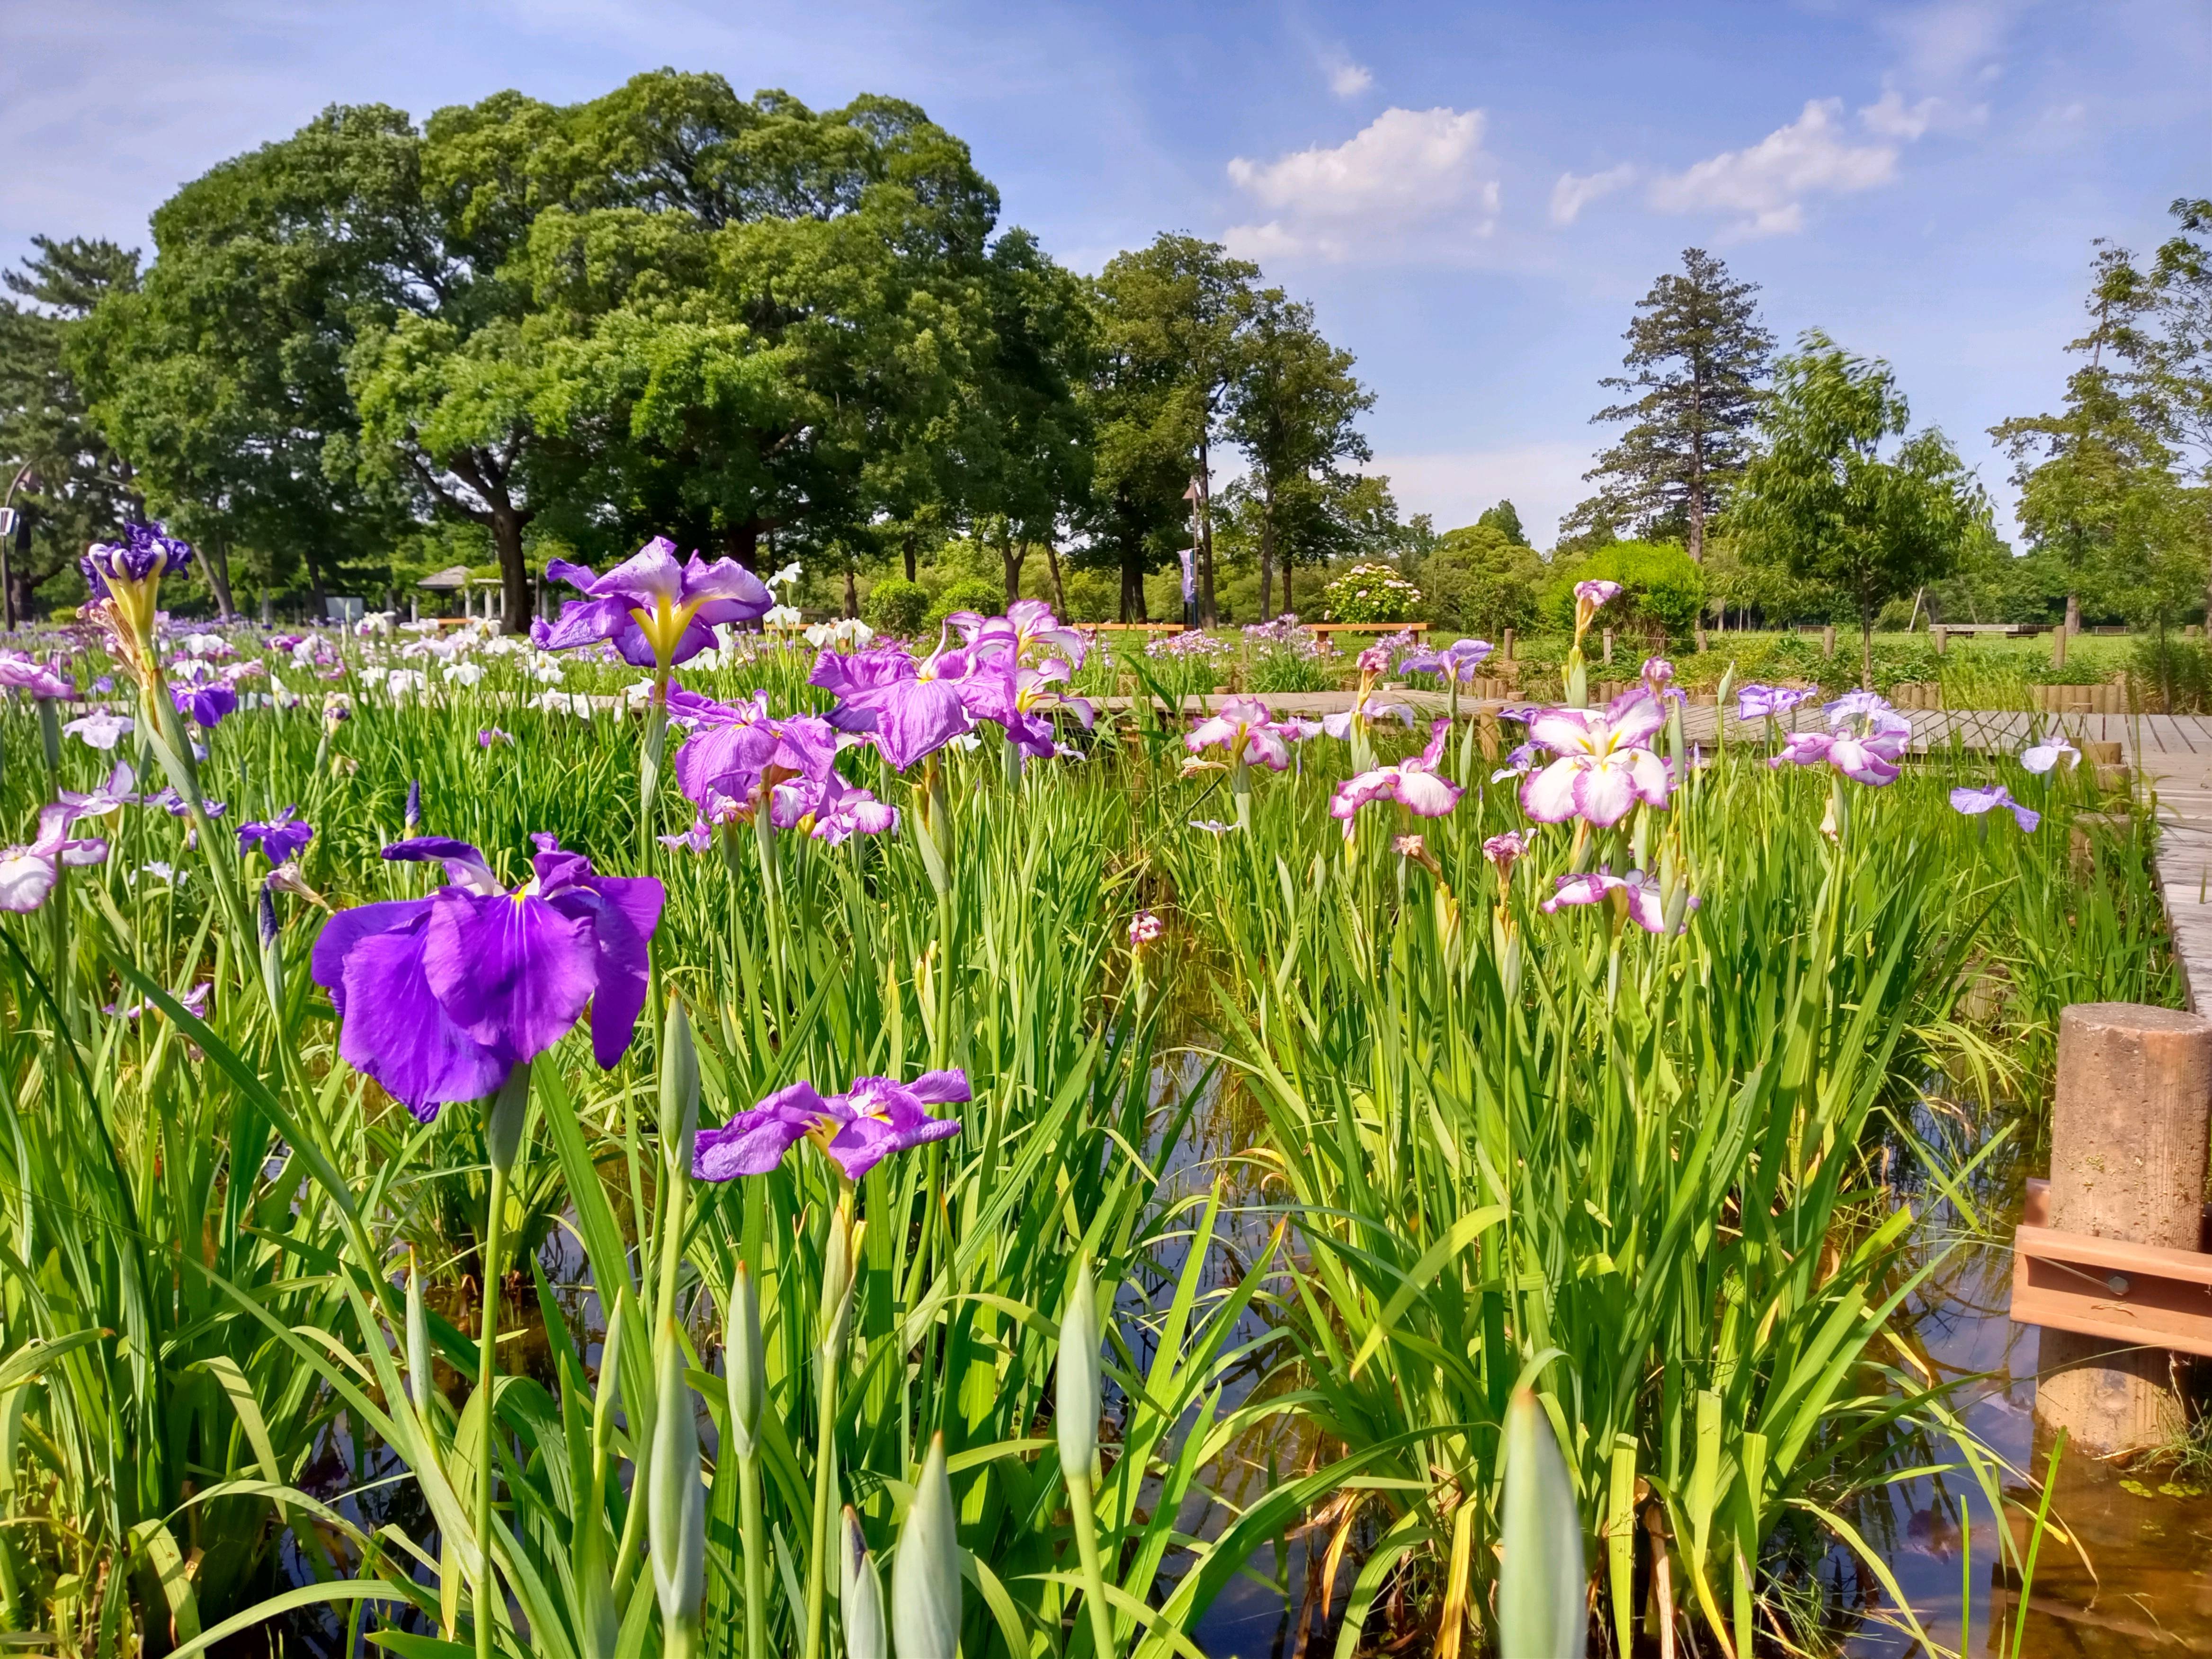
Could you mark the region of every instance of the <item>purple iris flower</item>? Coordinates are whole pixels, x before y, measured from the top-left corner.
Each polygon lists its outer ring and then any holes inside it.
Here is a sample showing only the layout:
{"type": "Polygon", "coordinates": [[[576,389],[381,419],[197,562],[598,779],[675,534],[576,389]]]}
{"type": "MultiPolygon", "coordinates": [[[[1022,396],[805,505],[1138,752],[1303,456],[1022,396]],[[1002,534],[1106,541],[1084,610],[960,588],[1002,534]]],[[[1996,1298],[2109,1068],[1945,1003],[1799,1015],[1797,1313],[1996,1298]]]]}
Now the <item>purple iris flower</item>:
{"type": "Polygon", "coordinates": [[[1263,766],[1279,772],[1290,765],[1290,752],[1267,704],[1255,698],[1231,698],[1224,701],[1218,711],[1195,726],[1186,737],[1186,750],[1194,757],[1211,746],[1224,746],[1231,763],[1263,766]]]}
{"type": "Polygon", "coordinates": [[[403,811],[403,828],[411,836],[421,823],[421,787],[419,779],[411,779],[405,797],[403,811]]]}
{"type": "Polygon", "coordinates": [[[955,738],[971,732],[978,718],[1009,726],[1015,714],[1013,661],[1011,651],[983,652],[945,645],[942,637],[936,651],[919,663],[897,645],[846,654],[826,649],[819,656],[808,682],[839,698],[829,724],[842,731],[867,735],[896,770],[902,771],[955,738]]]}
{"type": "Polygon", "coordinates": [[[56,666],[42,663],[24,653],[11,651],[0,653],[0,688],[22,690],[36,700],[58,701],[69,699],[76,694],[73,682],[56,666]]]}
{"type": "Polygon", "coordinates": [[[2039,823],[2040,813],[2016,801],[2003,785],[1998,784],[1982,788],[1961,787],[1953,789],[1949,794],[1950,803],[1956,811],[1966,815],[1980,815],[1999,807],[2009,809],[2022,832],[2033,832],[2039,823]]]}
{"type": "Polygon", "coordinates": [[[1537,710],[1528,720],[1531,741],[1552,750],[1558,757],[1523,783],[1520,800],[1529,818],[1540,823],[1557,823],[1580,817],[1598,828],[1608,828],[1626,817],[1639,799],[1656,808],[1667,805],[1669,785],[1666,766],[1647,744],[1666,723],[1662,706],[1639,685],[1601,710],[1561,708],[1537,710]]]}
{"type": "Polygon", "coordinates": [[[1833,730],[1829,732],[1795,732],[1788,738],[1781,752],[1769,760],[1770,768],[1784,764],[1813,765],[1826,762],[1854,781],[1872,787],[1884,787],[1899,776],[1899,762],[1911,738],[1911,721],[1873,693],[1858,691],[1826,706],[1833,730]],[[1856,722],[1856,730],[1839,729],[1856,722]]]}
{"type": "Polygon", "coordinates": [[[1451,724],[1448,718],[1433,721],[1429,742],[1419,755],[1403,762],[1360,773],[1339,786],[1329,804],[1329,813],[1345,823],[1346,836],[1352,833],[1352,820],[1359,808],[1376,799],[1389,798],[1416,815],[1434,817],[1449,814],[1463,793],[1462,787],[1436,773],[1451,724]]]}
{"type": "Polygon", "coordinates": [[[700,1131],[696,1140],[693,1172],[697,1178],[718,1182],[771,1171],[799,1140],[812,1138],[849,1181],[858,1181],[886,1156],[958,1134],[962,1127],[957,1120],[933,1118],[927,1106],[969,1101],[971,1091],[963,1071],[927,1072],[908,1085],[879,1075],[857,1079],[846,1093],[824,1097],[807,1081],[794,1083],[731,1117],[721,1127],[700,1131]]]}
{"type": "Polygon", "coordinates": [[[211,730],[237,708],[237,694],[230,685],[217,680],[195,683],[175,683],[171,685],[172,702],[178,713],[189,715],[201,728],[211,730]]]}
{"type": "Polygon", "coordinates": [[[1399,665],[1401,672],[1436,673],[1462,684],[1473,681],[1481,664],[1492,654],[1495,647],[1488,642],[1470,637],[1461,639],[1439,650],[1420,651],[1407,656],[1399,665]]]}
{"type": "Polygon", "coordinates": [[[1042,758],[1054,755],[1059,746],[1049,714],[1061,708],[1073,714],[1087,731],[1094,726],[1096,709],[1088,698],[1066,695],[1060,688],[1071,683],[1073,669],[1068,660],[1053,657],[1036,667],[1019,666],[1015,671],[1012,705],[1006,726],[1009,737],[1030,757],[1042,758]]]}
{"type": "Polygon", "coordinates": [[[672,687],[668,705],[671,717],[694,728],[677,754],[675,769],[682,793],[703,812],[711,807],[748,820],[778,784],[795,778],[820,781],[832,770],[837,736],[828,721],[811,714],[770,719],[764,692],[738,704],[722,703],[672,687]]]}
{"type": "Polygon", "coordinates": [[[123,540],[118,543],[95,543],[79,563],[96,599],[112,598],[111,580],[126,583],[135,588],[161,574],[184,570],[190,563],[194,553],[189,543],[167,536],[161,524],[128,523],[125,526],[123,540]]]}
{"type": "Polygon", "coordinates": [[[73,819],[79,815],[70,804],[57,802],[42,806],[39,814],[37,833],[32,844],[0,848],[0,910],[27,914],[40,908],[59,879],[61,867],[98,864],[107,857],[108,843],[101,839],[71,839],[66,833],[73,819]]]}
{"type": "Polygon", "coordinates": [[[512,736],[498,727],[479,729],[477,739],[480,749],[489,750],[495,744],[502,743],[512,744],[514,741],[512,736]]]}
{"type": "Polygon", "coordinates": [[[368,904],[338,913],[325,925],[313,952],[312,977],[329,992],[340,1018],[339,1055],[404,1103],[419,1121],[433,1121],[441,1103],[481,1099],[495,1092],[513,1070],[557,1043],[589,1006],[594,1058],[610,1070],[629,1046],[647,993],[650,941],[665,898],[659,880],[597,876],[586,855],[560,849],[555,836],[537,835],[532,880],[509,894],[473,845],[429,836],[387,845],[386,860],[441,861],[449,883],[428,897],[368,904]]]}
{"type": "Polygon", "coordinates": [[[961,634],[966,643],[981,654],[989,655],[1002,648],[1010,648],[1018,662],[1028,657],[1035,647],[1048,647],[1062,654],[1079,669],[1087,653],[1088,642],[1078,630],[1061,625],[1049,606],[1042,600],[1024,599],[1010,604],[1005,616],[985,617],[974,611],[955,611],[945,618],[947,625],[961,634]]]}
{"type": "Polygon", "coordinates": [[[282,865],[296,856],[308,843],[315,834],[312,826],[295,818],[296,806],[289,806],[270,821],[243,823],[237,830],[240,855],[257,846],[272,866],[282,865]]]}
{"type": "MultiPolygon", "coordinates": [[[[1553,915],[1563,907],[1593,905],[1611,900],[1648,933],[1668,933],[1663,896],[1658,879],[1640,870],[1631,870],[1626,877],[1613,877],[1607,869],[1559,877],[1555,895],[1541,902],[1540,908],[1553,915]]],[[[1687,899],[1687,908],[1697,908],[1701,902],[1693,896],[1687,899]]],[[[1683,931],[1680,924],[1672,932],[1683,931]]]]}
{"type": "Polygon", "coordinates": [[[776,784],[772,790],[771,821],[777,828],[801,831],[831,846],[840,845],[855,834],[874,835],[895,831],[899,823],[898,809],[878,799],[869,790],[850,783],[833,769],[819,778],[802,778],[776,784]]]}
{"type": "Polygon", "coordinates": [[[546,633],[544,648],[560,650],[610,640],[624,660],[641,668],[678,665],[715,645],[714,624],[755,620],[767,613],[774,599],[760,580],[732,558],[708,564],[695,551],[687,563],[679,563],[674,543],[657,537],[602,577],[584,566],[558,560],[548,562],[548,580],[566,580],[589,596],[586,601],[565,603],[559,618],[546,633]]]}
{"type": "Polygon", "coordinates": [[[1739,688],[1738,719],[1746,722],[1757,719],[1775,718],[1785,714],[1816,696],[1818,688],[1788,688],[1754,684],[1739,688]]]}

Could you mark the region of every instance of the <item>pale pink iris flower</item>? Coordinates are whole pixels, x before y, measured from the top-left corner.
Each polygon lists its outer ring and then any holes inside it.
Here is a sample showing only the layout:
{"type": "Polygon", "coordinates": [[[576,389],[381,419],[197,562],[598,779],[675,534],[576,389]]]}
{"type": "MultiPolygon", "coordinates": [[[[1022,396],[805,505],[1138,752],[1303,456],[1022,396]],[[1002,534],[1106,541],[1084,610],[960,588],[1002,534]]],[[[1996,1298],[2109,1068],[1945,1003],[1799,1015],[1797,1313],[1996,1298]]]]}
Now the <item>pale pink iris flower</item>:
{"type": "Polygon", "coordinates": [[[1639,686],[1602,709],[1544,708],[1528,717],[1530,741],[1553,751],[1558,757],[1523,782],[1520,801],[1528,817],[1539,823],[1560,823],[1577,817],[1599,828],[1610,827],[1626,817],[1638,801],[1661,809],[1667,805],[1669,781],[1667,766],[1648,744],[1666,724],[1662,707],[1639,686]]]}

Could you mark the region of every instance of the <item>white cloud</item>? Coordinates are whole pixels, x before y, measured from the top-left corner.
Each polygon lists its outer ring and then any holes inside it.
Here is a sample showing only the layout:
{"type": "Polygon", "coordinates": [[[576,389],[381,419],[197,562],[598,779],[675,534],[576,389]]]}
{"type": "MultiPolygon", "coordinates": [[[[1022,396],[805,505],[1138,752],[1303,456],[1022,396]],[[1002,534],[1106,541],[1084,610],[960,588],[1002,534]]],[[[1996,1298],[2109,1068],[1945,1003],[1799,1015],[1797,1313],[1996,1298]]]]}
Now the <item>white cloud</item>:
{"type": "Polygon", "coordinates": [[[1632,181],[1636,170],[1632,165],[1625,163],[1592,174],[1582,175],[1569,172],[1562,174],[1553,187],[1550,200],[1550,217],[1554,225],[1573,224],[1584,207],[1632,181]]]}
{"type": "Polygon", "coordinates": [[[1652,206],[1669,212],[1720,211],[1743,216],[1732,228],[1740,235],[1795,233],[1803,225],[1803,198],[1808,195],[1855,193],[1886,184],[1894,177],[1898,151],[1892,144],[1853,145],[1841,120],[1842,101],[1832,99],[1808,100],[1799,118],[1747,149],[1722,153],[1653,183],[1650,196],[1652,206]]]}
{"type": "Polygon", "coordinates": [[[1276,216],[1264,224],[1236,226],[1225,234],[1231,248],[1243,255],[1311,253],[1329,259],[1346,259],[1356,252],[1403,252],[1408,239],[1443,228],[1486,236],[1493,227],[1501,197],[1495,163],[1480,148],[1486,118],[1482,111],[1435,108],[1422,112],[1392,106],[1341,145],[1311,147],[1264,163],[1237,156],[1227,165],[1231,181],[1276,216]]]}
{"type": "Polygon", "coordinates": [[[1593,464],[1589,445],[1577,441],[1552,441],[1462,451],[1379,454],[1364,471],[1389,477],[1392,490],[1402,514],[1430,513],[1438,531],[1468,526],[1501,499],[1511,499],[1532,541],[1544,545],[1555,538],[1558,520],[1591,491],[1581,475],[1593,464]]]}
{"type": "Polygon", "coordinates": [[[1905,104],[1901,93],[1893,87],[1875,104],[1860,107],[1858,113],[1868,131],[1880,137],[1913,141],[1922,137],[1943,109],[1942,100],[1930,95],[1909,106],[1905,104]]]}
{"type": "Polygon", "coordinates": [[[2009,27],[2013,7],[1998,0],[1947,0],[1919,10],[1891,15],[1882,21],[1884,30],[1899,42],[1912,79],[1921,83],[1953,84],[1975,74],[1986,80],[1999,66],[1992,61],[2009,27]]]}
{"type": "Polygon", "coordinates": [[[1370,68],[1339,56],[1328,65],[1329,87],[1333,94],[1340,99],[1351,99],[1367,90],[1373,84],[1374,76],[1370,68]]]}

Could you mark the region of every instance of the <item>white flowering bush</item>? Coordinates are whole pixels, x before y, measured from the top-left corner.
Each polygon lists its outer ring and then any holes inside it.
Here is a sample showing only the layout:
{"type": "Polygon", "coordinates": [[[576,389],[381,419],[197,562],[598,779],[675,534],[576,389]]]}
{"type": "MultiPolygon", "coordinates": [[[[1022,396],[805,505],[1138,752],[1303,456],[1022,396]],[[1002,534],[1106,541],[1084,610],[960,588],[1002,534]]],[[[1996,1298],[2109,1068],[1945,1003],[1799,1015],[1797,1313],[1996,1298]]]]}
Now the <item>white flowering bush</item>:
{"type": "Polygon", "coordinates": [[[1399,622],[1414,619],[1423,599],[1419,590],[1387,565],[1361,562],[1332,580],[1324,589],[1325,614],[1329,621],[1349,623],[1399,622]]]}

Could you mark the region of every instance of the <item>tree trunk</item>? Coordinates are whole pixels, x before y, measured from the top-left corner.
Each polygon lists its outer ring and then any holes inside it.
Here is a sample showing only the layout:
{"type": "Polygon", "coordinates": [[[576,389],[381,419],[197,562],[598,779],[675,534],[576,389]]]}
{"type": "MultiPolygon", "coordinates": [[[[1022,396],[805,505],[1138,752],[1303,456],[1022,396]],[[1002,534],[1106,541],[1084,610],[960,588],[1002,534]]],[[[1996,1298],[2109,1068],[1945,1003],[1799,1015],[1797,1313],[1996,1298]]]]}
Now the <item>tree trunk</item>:
{"type": "Polygon", "coordinates": [[[1282,567],[1283,610],[1284,614],[1294,615],[1295,611],[1291,589],[1292,586],[1292,573],[1291,562],[1286,554],[1282,567]]]}
{"type": "Polygon", "coordinates": [[[859,614],[855,568],[848,562],[844,571],[844,615],[848,618],[856,618],[859,614]]]}
{"type": "Polygon", "coordinates": [[[312,538],[308,542],[304,556],[308,575],[313,621],[321,622],[327,618],[327,593],[320,563],[316,556],[312,538]]]}
{"type": "Polygon", "coordinates": [[[2065,631],[2069,636],[2078,635],[2081,629],[2080,600],[2078,593],[2070,592],[2067,597],[2064,622],[2065,631]]]}
{"type": "Polygon", "coordinates": [[[1863,602],[1861,607],[1862,633],[1862,690],[1871,691],[1871,638],[1874,613],[1871,606],[1863,602]]]}
{"type": "Polygon", "coordinates": [[[758,568],[759,541],[763,525],[758,519],[749,518],[744,521],[726,526],[723,532],[724,556],[733,558],[750,572],[758,568]]]}
{"type": "Polygon", "coordinates": [[[1012,537],[1010,525],[1002,525],[1000,550],[1004,579],[1004,600],[1009,605],[1020,597],[1020,580],[1027,553],[1026,544],[1012,537]]]}
{"type": "Polygon", "coordinates": [[[1213,546],[1211,531],[1209,444],[1202,431],[1199,447],[1199,482],[1197,555],[1200,567],[1199,602],[1200,624],[1210,629],[1218,623],[1213,546]]]}
{"type": "Polygon", "coordinates": [[[917,581],[917,552],[915,533],[909,529],[904,532],[902,539],[903,566],[905,580],[910,583],[917,581]]]}
{"type": "Polygon", "coordinates": [[[208,537],[208,585],[215,592],[215,619],[218,622],[238,622],[237,606],[230,605],[230,545],[219,534],[208,537]]]}
{"type": "Polygon", "coordinates": [[[491,528],[501,568],[501,591],[504,614],[501,619],[502,633],[526,635],[530,630],[530,606],[527,569],[525,562],[522,534],[528,515],[506,502],[493,507],[491,528]]]}
{"type": "MultiPolygon", "coordinates": [[[[1273,492],[1271,479],[1263,483],[1262,510],[1260,526],[1260,619],[1263,623],[1272,618],[1271,604],[1274,554],[1273,517],[1273,492]]],[[[1285,610],[1288,606],[1287,570],[1285,575],[1285,610]]]]}
{"type": "Polygon", "coordinates": [[[1133,539],[1125,544],[1121,571],[1121,586],[1120,605],[1120,620],[1125,623],[1146,621],[1147,616],[1141,555],[1141,544],[1133,539]]]}
{"type": "Polygon", "coordinates": [[[1063,584],[1060,567],[1054,543],[1048,535],[1043,544],[1057,617],[1062,623],[1070,620],[1063,584]]]}

